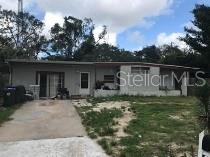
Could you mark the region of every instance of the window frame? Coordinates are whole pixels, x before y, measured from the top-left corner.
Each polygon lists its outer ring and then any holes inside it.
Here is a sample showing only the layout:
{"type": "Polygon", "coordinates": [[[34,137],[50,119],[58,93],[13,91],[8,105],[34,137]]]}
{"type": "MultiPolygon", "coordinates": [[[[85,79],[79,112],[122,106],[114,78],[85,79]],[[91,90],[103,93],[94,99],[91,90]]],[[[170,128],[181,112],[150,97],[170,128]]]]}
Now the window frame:
{"type": "Polygon", "coordinates": [[[150,67],[142,66],[132,66],[131,69],[131,74],[149,74],[150,72],[150,67]],[[138,67],[138,70],[134,70],[135,67],[137,69],[138,67]]]}
{"type": "Polygon", "coordinates": [[[114,83],[115,81],[115,76],[113,75],[104,75],[103,82],[106,83],[114,83]],[[111,77],[108,79],[104,77],[106,77],[111,77]],[[112,77],[113,77],[113,78],[112,79],[112,77]],[[110,80],[110,78],[111,78],[111,79],[110,80]]]}

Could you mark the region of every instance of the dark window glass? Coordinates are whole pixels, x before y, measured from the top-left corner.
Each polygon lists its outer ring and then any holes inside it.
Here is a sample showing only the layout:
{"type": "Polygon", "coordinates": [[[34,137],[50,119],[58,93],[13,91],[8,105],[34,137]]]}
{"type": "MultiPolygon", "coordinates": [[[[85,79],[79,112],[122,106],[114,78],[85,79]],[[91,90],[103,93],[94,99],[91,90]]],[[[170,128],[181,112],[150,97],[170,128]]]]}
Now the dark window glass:
{"type": "Polygon", "coordinates": [[[88,73],[81,73],[81,88],[83,89],[87,89],[88,87],[88,83],[89,79],[88,81],[89,77],[88,79],[88,73]]]}

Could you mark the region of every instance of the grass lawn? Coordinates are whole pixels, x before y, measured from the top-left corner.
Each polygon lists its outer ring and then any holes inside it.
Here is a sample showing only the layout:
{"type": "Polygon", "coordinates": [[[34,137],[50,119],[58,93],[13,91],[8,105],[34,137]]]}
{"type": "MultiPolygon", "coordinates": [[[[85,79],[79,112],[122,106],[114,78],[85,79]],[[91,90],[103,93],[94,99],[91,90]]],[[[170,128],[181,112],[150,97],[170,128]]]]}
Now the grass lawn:
{"type": "Polygon", "coordinates": [[[19,105],[13,105],[15,106],[1,107],[0,105],[0,127],[3,122],[11,120],[10,116],[21,106],[19,105]]]}
{"type": "Polygon", "coordinates": [[[83,120],[83,124],[84,124],[90,137],[95,138],[108,154],[115,157],[149,157],[156,156],[160,157],[173,156],[180,156],[185,154],[189,157],[191,152],[197,152],[198,135],[201,130],[201,128],[197,119],[199,111],[198,101],[193,97],[143,97],[121,96],[115,96],[117,97],[99,98],[90,98],[89,100],[95,107],[99,103],[109,101],[129,101],[131,105],[130,109],[135,116],[124,129],[128,136],[122,137],[116,137],[115,134],[116,130],[113,129],[116,123],[115,119],[123,116],[123,110],[117,109],[112,110],[105,109],[101,112],[93,111],[91,107],[83,107],[77,108],[83,120]]]}

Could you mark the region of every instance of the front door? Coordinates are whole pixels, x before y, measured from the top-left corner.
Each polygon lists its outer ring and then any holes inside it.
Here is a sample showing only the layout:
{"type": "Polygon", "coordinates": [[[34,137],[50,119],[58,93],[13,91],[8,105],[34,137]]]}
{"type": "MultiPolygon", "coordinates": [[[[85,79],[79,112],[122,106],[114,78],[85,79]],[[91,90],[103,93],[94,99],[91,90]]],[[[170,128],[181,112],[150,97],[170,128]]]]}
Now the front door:
{"type": "Polygon", "coordinates": [[[40,94],[39,92],[40,97],[55,97],[57,94],[59,89],[64,88],[64,73],[62,72],[50,72],[40,71],[42,72],[37,72],[36,77],[36,84],[39,85],[40,85],[40,94]]]}
{"type": "Polygon", "coordinates": [[[90,73],[88,72],[81,72],[80,75],[80,95],[90,95],[90,73]]]}
{"type": "Polygon", "coordinates": [[[47,93],[47,74],[45,74],[41,73],[40,75],[39,73],[39,79],[40,91],[39,96],[42,97],[46,97],[47,93]]]}
{"type": "Polygon", "coordinates": [[[52,73],[48,75],[48,87],[49,85],[48,90],[48,96],[51,97],[55,97],[57,94],[59,87],[59,74],[57,73],[52,73]]]}

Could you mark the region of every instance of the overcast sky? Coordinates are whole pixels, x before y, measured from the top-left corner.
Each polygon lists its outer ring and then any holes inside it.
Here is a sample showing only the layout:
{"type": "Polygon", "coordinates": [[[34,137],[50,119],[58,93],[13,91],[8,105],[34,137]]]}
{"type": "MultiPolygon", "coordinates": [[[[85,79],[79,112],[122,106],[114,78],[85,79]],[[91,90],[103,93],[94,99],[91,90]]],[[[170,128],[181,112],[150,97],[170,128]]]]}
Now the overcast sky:
{"type": "MultiPolygon", "coordinates": [[[[108,34],[106,37],[107,42],[125,49],[132,50],[138,50],[148,45],[154,44],[159,45],[166,44],[172,42],[183,48],[185,47],[185,43],[179,41],[177,38],[184,35],[184,26],[191,26],[190,20],[192,20],[193,16],[190,11],[194,8],[195,4],[205,4],[210,5],[210,0],[24,0],[24,10],[29,12],[34,15],[45,23],[44,33],[49,37],[49,29],[56,23],[63,24],[63,17],[70,15],[82,19],[86,17],[88,18],[92,18],[96,26],[95,32],[94,33],[96,38],[101,31],[103,25],[108,25],[108,34]]],[[[3,9],[8,9],[17,10],[17,4],[18,0],[0,0],[0,4],[3,9]]]]}

